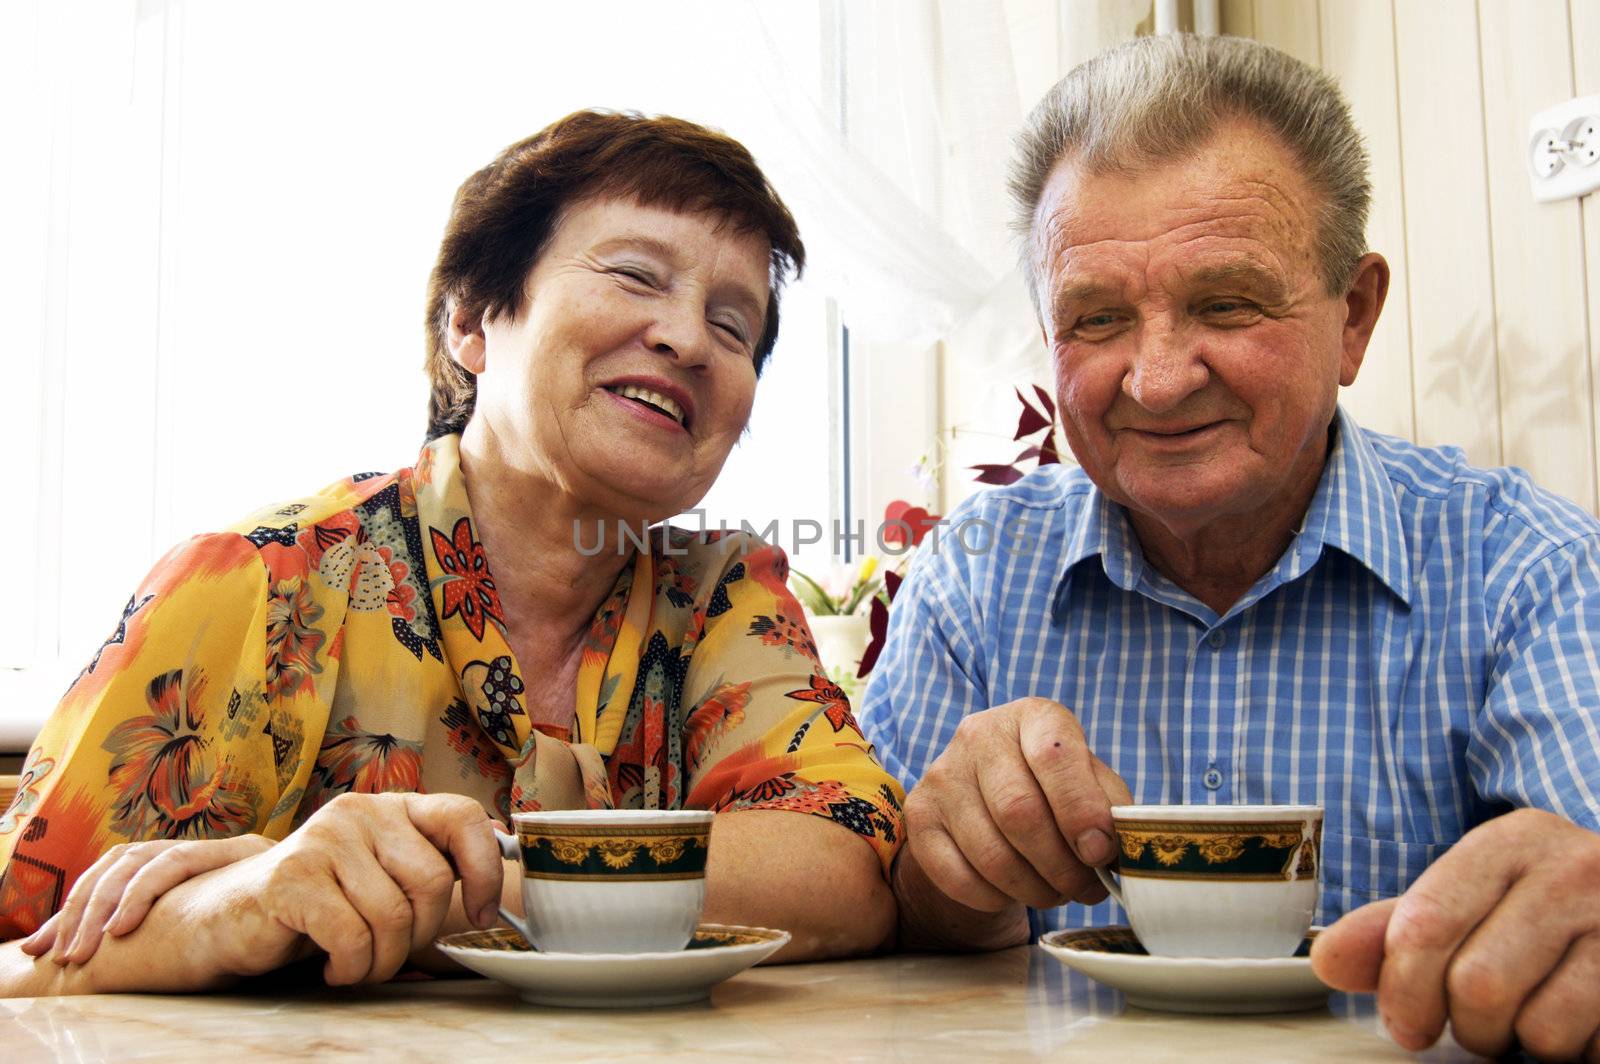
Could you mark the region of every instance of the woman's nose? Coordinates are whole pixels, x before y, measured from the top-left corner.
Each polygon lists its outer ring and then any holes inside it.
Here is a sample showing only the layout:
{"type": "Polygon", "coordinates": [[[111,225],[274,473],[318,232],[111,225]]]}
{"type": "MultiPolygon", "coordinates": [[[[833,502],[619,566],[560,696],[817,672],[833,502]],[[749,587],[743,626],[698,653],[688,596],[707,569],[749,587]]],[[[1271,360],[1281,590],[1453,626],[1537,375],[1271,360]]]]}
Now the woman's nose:
{"type": "Polygon", "coordinates": [[[678,361],[693,365],[703,362],[709,357],[710,334],[704,308],[695,300],[687,298],[670,298],[657,301],[654,306],[655,315],[647,326],[644,338],[647,346],[658,353],[672,356],[678,361]]]}
{"type": "Polygon", "coordinates": [[[1146,324],[1123,383],[1123,392],[1149,412],[1160,414],[1174,409],[1189,396],[1205,387],[1210,375],[1198,342],[1169,327],[1155,327],[1146,324]]]}

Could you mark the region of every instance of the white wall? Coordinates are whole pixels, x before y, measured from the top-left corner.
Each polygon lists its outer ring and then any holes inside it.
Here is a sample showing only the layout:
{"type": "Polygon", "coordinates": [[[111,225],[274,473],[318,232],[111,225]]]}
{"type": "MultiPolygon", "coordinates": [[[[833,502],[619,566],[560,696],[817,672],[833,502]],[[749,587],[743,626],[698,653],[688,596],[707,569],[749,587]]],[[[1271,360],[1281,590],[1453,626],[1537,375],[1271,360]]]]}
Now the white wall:
{"type": "MultiPolygon", "coordinates": [[[[1365,425],[1427,444],[1458,444],[1476,464],[1524,466],[1539,482],[1597,513],[1600,500],[1600,195],[1549,205],[1533,201],[1524,164],[1528,120],[1535,112],[1570,97],[1600,93],[1600,49],[1578,45],[1600,41],[1600,0],[1224,0],[1223,31],[1267,41],[1338,77],[1372,153],[1375,194],[1368,244],[1387,256],[1395,273],[1388,302],[1359,379],[1341,400],[1365,425]]],[[[941,430],[948,441],[946,506],[975,491],[965,464],[1005,460],[1017,452],[1008,439],[1018,413],[1012,386],[1049,382],[1047,354],[1018,289],[1000,287],[991,313],[974,316],[947,345],[943,366],[941,430]]],[[[1048,70],[1053,50],[1067,66],[1068,50],[1035,36],[1033,69],[1048,70]]],[[[1063,6],[1063,10],[1104,14],[1108,3],[1063,6]]],[[[1101,20],[1102,32],[1129,25],[1101,20]]],[[[1043,93],[1037,83],[1027,105],[1043,93]]]]}
{"type": "Polygon", "coordinates": [[[1226,6],[1224,29],[1255,35],[1331,72],[1347,91],[1374,160],[1375,208],[1368,241],[1390,259],[1396,275],[1382,324],[1348,405],[1368,424],[1427,443],[1459,443],[1476,463],[1522,465],[1539,481],[1595,511],[1599,497],[1596,366],[1600,347],[1600,199],[1541,204],[1532,199],[1525,163],[1528,121],[1535,112],[1573,96],[1600,93],[1600,1],[1533,0],[1441,3],[1420,0],[1256,0],[1226,6]]]}
{"type": "MultiPolygon", "coordinates": [[[[604,7],[475,0],[448,5],[345,0],[10,0],[0,11],[0,313],[11,327],[2,357],[8,386],[7,466],[14,478],[0,523],[0,553],[19,583],[0,615],[0,751],[22,745],[100,641],[151,562],[183,536],[220,526],[272,500],[306,494],[345,474],[408,464],[422,442],[426,402],[421,321],[426,279],[456,186],[503,147],[578,107],[607,106],[677,114],[723,128],[746,141],[772,174],[784,133],[772,119],[774,60],[786,63],[785,93],[818,95],[826,48],[820,2],[786,4],[755,21],[751,5],[724,0],[683,9],[639,0],[613,0],[604,7]]],[[[750,430],[707,506],[757,520],[828,510],[828,293],[795,286],[750,430]],[[760,454],[784,462],[784,479],[763,468],[760,454]]]]}

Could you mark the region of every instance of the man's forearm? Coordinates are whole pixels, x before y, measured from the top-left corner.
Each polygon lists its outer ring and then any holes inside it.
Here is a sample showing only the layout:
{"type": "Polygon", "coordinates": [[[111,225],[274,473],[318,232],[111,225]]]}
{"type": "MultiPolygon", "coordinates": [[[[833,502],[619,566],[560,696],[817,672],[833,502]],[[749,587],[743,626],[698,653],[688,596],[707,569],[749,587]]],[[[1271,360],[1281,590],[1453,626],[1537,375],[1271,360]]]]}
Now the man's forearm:
{"type": "Polygon", "coordinates": [[[791,932],[791,942],[774,958],[779,961],[800,961],[859,955],[877,951],[891,943],[895,924],[894,901],[878,859],[867,842],[837,823],[809,814],[772,810],[749,810],[718,815],[714,822],[707,873],[705,920],[780,928],[791,932]]]}
{"type": "Polygon", "coordinates": [[[997,950],[1028,941],[1028,924],[1026,910],[1019,902],[999,912],[985,912],[969,908],[949,898],[932,883],[917,862],[913,848],[909,844],[899,855],[894,867],[892,879],[899,915],[899,946],[903,949],[974,951],[997,950]]]}

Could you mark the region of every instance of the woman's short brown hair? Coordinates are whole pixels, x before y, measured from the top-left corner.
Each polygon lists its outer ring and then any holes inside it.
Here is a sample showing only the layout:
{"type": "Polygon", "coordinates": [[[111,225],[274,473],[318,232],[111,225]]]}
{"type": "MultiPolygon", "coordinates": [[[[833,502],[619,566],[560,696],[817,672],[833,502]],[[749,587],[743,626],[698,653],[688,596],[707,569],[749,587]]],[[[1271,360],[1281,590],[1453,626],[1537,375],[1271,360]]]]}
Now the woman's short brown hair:
{"type": "Polygon", "coordinates": [[[494,161],[468,178],[457,193],[428,287],[426,368],[431,382],[428,439],[462,430],[476,403],[475,378],[452,359],[447,344],[449,317],[453,306],[478,317],[521,313],[526,279],[565,209],[585,197],[629,197],[646,206],[720,215],[740,230],[764,234],[772,250],[767,317],[754,356],[758,375],[777,338],[779,293],[784,282],[804,268],[804,250],[793,218],[743,145],[724,134],[678,118],[587,109],[570,115],[502,151],[494,161]]]}

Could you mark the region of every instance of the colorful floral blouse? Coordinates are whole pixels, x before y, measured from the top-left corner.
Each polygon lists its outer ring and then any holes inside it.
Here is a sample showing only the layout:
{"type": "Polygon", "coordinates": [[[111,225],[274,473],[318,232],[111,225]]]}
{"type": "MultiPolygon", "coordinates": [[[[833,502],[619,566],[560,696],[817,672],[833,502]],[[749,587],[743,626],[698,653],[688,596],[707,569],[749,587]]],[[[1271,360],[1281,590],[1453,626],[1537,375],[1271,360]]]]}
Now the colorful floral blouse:
{"type": "Polygon", "coordinates": [[[130,598],[114,631],[68,690],[25,761],[20,789],[0,823],[0,940],[27,934],[58,908],[77,876],[113,843],[156,838],[214,838],[254,832],[281,839],[327,802],[343,792],[447,792],[471,795],[502,820],[515,810],[575,807],[779,809],[825,816],[868,840],[886,867],[902,836],[901,788],[878,764],[842,693],[824,674],[798,605],[787,590],[784,552],[747,535],[654,530],[648,554],[636,550],[593,620],[578,671],[575,730],[532,722],[523,702],[529,683],[507,645],[498,593],[471,518],[455,435],[430,442],[414,468],[342,479],[311,498],[261,511],[228,532],[199,536],[169,552],[130,598]]]}

